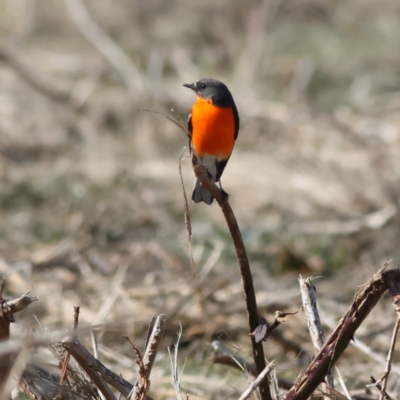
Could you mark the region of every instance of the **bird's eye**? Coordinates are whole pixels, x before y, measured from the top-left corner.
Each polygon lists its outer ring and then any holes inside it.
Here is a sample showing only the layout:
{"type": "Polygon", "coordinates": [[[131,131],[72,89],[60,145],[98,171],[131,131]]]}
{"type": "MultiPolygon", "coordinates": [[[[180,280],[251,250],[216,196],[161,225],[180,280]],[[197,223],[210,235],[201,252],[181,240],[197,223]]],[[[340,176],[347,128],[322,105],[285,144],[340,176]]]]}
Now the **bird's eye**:
{"type": "Polygon", "coordinates": [[[200,89],[205,89],[206,87],[207,86],[203,83],[201,84],[200,85],[200,89]]]}

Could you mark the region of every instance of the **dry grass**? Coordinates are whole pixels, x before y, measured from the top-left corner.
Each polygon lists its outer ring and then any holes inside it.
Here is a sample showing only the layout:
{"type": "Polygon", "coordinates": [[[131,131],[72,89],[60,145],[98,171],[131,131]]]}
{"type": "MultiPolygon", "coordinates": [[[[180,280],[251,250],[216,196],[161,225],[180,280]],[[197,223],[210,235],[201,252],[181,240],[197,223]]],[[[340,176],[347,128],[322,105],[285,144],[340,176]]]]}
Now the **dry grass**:
{"type": "MultiPolygon", "coordinates": [[[[294,2],[273,1],[213,2],[156,1],[136,2],[86,1],[91,16],[124,52],[141,78],[137,91],[133,91],[119,73],[80,32],[72,20],[65,2],[0,0],[0,52],[8,46],[27,67],[68,98],[53,100],[26,81],[10,59],[0,58],[0,273],[7,278],[6,293],[12,297],[28,290],[40,298],[13,327],[13,335],[23,335],[27,326],[37,326],[31,315],[32,311],[43,326],[57,332],[73,326],[73,306],[81,306],[80,339],[89,346],[89,326],[95,326],[104,363],[133,383],[136,375],[133,351],[121,335],[128,335],[137,348],[142,348],[148,323],[154,313],[165,313],[168,319],[165,339],[153,369],[150,393],[157,399],[175,397],[170,382],[170,364],[167,351],[183,324],[179,365],[186,364],[180,387],[197,398],[237,398],[248,384],[245,375],[210,363],[211,341],[218,338],[238,348],[241,356],[250,355],[244,306],[234,252],[219,207],[191,206],[193,267],[183,217],[184,205],[178,169],[179,155],[188,142],[181,132],[163,117],[136,110],[141,107],[168,113],[171,106],[185,120],[194,97],[180,85],[208,75],[226,81],[237,101],[242,123],[238,142],[223,179],[244,236],[254,274],[258,300],[264,316],[271,317],[275,310],[290,311],[299,307],[297,273],[325,276],[316,282],[322,322],[329,331],[350,302],[356,287],[368,279],[387,259],[400,260],[398,212],[400,169],[400,72],[398,64],[399,11],[396,2],[303,0],[294,2]]],[[[275,360],[278,375],[293,380],[308,363],[313,352],[303,315],[292,316],[278,331],[305,350],[305,357],[271,339],[264,345],[268,360],[275,360]]],[[[389,346],[394,319],[389,300],[383,299],[356,336],[384,358],[389,346]]],[[[385,368],[355,348],[349,348],[338,365],[349,391],[364,390],[371,374],[378,378],[385,368]]],[[[183,163],[183,176],[188,192],[192,188],[193,172],[189,162],[183,163]]],[[[395,393],[398,387],[394,371],[387,390],[395,393]]],[[[36,363],[47,359],[44,354],[37,354],[36,363]]]]}

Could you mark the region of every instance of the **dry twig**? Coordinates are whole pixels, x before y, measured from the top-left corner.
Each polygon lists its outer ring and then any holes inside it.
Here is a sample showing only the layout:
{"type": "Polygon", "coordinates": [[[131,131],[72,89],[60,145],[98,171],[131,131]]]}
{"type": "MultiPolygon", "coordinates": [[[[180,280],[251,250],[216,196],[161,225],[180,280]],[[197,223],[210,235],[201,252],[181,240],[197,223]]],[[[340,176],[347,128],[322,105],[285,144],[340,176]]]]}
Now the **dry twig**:
{"type": "Polygon", "coordinates": [[[180,329],[178,333],[178,338],[174,346],[174,355],[173,359],[169,347],[168,349],[171,365],[171,383],[175,392],[176,400],[181,400],[180,386],[182,373],[183,373],[184,366],[183,366],[181,371],[179,374],[178,369],[178,353],[179,343],[181,338],[182,332],[182,327],[180,327],[180,329]]]}
{"type": "Polygon", "coordinates": [[[239,400],[245,400],[251,396],[251,395],[254,391],[271,371],[274,367],[274,362],[270,362],[264,369],[251,384],[243,393],[240,397],[239,400]]]}
{"type": "Polygon", "coordinates": [[[386,279],[385,282],[386,282],[392,297],[392,303],[397,315],[396,321],[392,336],[391,343],[387,357],[385,370],[382,378],[378,380],[377,384],[383,383],[380,389],[381,393],[380,394],[379,400],[383,400],[387,396],[386,392],[386,388],[388,379],[392,366],[392,359],[394,350],[399,332],[400,328],[400,280],[392,279],[386,279]]]}
{"type": "Polygon", "coordinates": [[[379,382],[382,382],[382,386],[380,395],[379,400],[384,400],[386,393],[386,388],[389,375],[391,370],[391,366],[393,354],[397,338],[399,333],[400,325],[400,320],[398,317],[394,328],[390,347],[387,358],[387,362],[385,370],[383,375],[379,382]]]}
{"type": "MultiPolygon", "coordinates": [[[[186,148],[184,148],[180,156],[178,164],[179,173],[181,181],[182,189],[184,197],[185,207],[185,222],[186,230],[189,242],[189,247],[190,245],[190,241],[192,234],[191,220],[190,215],[187,197],[184,183],[183,179],[181,166],[182,162],[183,153],[186,148]]],[[[190,251],[191,254],[192,264],[194,264],[193,255],[192,257],[192,252],[190,251]]]]}
{"type": "Polygon", "coordinates": [[[287,394],[285,400],[292,400],[307,399],[324,379],[331,366],[341,355],[354,337],[355,332],[370,312],[375,306],[386,289],[386,281],[390,280],[400,281],[400,272],[392,270],[385,272],[381,270],[368,282],[356,294],[350,307],[341,320],[316,357],[307,369],[297,380],[294,386],[287,394]]]}
{"type": "MultiPolygon", "coordinates": [[[[93,364],[88,363],[88,357],[84,357],[86,356],[85,352],[80,352],[76,351],[80,344],[76,338],[72,337],[68,337],[62,341],[62,346],[66,349],[68,353],[72,355],[77,362],[91,379],[96,386],[99,390],[104,396],[108,400],[117,400],[113,393],[107,385],[102,375],[97,372],[95,368],[93,368],[93,364]]],[[[100,364],[91,354],[89,359],[95,360],[100,364]]]]}
{"type": "Polygon", "coordinates": [[[133,389],[128,397],[128,399],[140,400],[144,400],[146,396],[146,393],[150,386],[150,382],[147,376],[146,369],[144,365],[143,359],[139,351],[129,339],[128,336],[124,338],[130,343],[132,347],[135,352],[135,359],[139,369],[139,376],[133,389]],[[135,397],[132,396],[135,395],[135,397]]]}
{"type": "Polygon", "coordinates": [[[101,375],[102,379],[106,382],[112,386],[121,393],[124,397],[128,397],[128,396],[134,386],[128,382],[112,371],[106,367],[98,360],[77,340],[72,340],[72,338],[68,338],[63,340],[63,345],[74,358],[80,363],[82,363],[90,367],[91,370],[101,375]]]}
{"type": "MultiPolygon", "coordinates": [[[[381,386],[372,375],[370,378],[371,385],[372,384],[371,386],[375,386],[382,392],[382,388],[381,386]]],[[[384,394],[384,399],[387,400],[392,400],[390,396],[386,393],[388,392],[383,392],[384,394]]],[[[370,385],[366,385],[369,386],[370,386],[370,385]]]]}
{"type": "MultiPolygon", "coordinates": [[[[3,279],[0,289],[0,341],[6,341],[10,336],[10,323],[15,321],[14,314],[24,309],[33,302],[39,299],[36,297],[32,297],[28,296],[29,291],[24,294],[18,298],[13,300],[7,300],[3,298],[4,284],[5,280],[3,279]]],[[[6,385],[11,367],[11,363],[10,356],[7,354],[2,357],[0,365],[0,388],[4,389],[4,385],[6,385]]]]}
{"type": "MultiPolygon", "coordinates": [[[[303,278],[301,275],[299,278],[300,289],[302,297],[303,303],[304,311],[306,318],[307,324],[314,348],[318,354],[321,349],[325,340],[317,306],[316,296],[316,292],[315,287],[312,282],[312,278],[303,278]]],[[[332,374],[330,368],[327,375],[327,380],[329,384],[333,389],[334,383],[332,374]]]]}
{"type": "Polygon", "coordinates": [[[165,329],[165,315],[161,314],[155,319],[153,328],[146,344],[145,352],[142,360],[143,368],[141,368],[140,357],[138,359],[138,354],[136,350],[136,359],[139,366],[139,377],[136,382],[128,398],[131,399],[140,399],[144,398],[149,387],[149,379],[152,367],[157,353],[158,347],[163,337],[165,329]]]}
{"type": "MultiPolygon", "coordinates": [[[[228,196],[216,186],[217,185],[209,180],[206,169],[203,165],[196,165],[193,158],[193,168],[197,177],[205,188],[209,191],[219,204],[226,220],[230,234],[232,238],[235,248],[239,264],[248,315],[248,320],[250,332],[254,332],[259,324],[259,318],[255,293],[251,271],[246,251],[238,224],[232,209],[228,201],[228,196]]],[[[251,336],[251,340],[256,368],[259,374],[266,367],[262,342],[256,342],[254,336],[251,336]]],[[[266,400],[270,400],[271,396],[267,379],[260,384],[261,399],[266,400]]]]}
{"type": "MultiPolygon", "coordinates": [[[[61,371],[60,382],[59,381],[60,387],[59,392],[56,398],[56,400],[61,400],[63,397],[63,389],[62,387],[67,377],[67,372],[70,359],[70,353],[68,353],[63,362],[61,371]]],[[[74,307],[74,333],[76,334],[77,329],[79,321],[79,317],[80,307],[74,307]]]]}

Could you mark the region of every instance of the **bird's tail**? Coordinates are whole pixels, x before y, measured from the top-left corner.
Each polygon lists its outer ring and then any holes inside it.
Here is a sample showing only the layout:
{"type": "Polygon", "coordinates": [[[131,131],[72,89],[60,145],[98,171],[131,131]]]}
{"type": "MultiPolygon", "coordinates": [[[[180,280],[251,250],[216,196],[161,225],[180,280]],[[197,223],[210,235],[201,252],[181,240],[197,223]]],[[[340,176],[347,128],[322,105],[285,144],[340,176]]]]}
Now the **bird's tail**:
{"type": "Polygon", "coordinates": [[[192,201],[195,203],[199,203],[203,201],[206,204],[210,205],[213,203],[214,199],[210,192],[200,184],[202,183],[197,179],[196,178],[195,187],[192,196],[192,201]]]}

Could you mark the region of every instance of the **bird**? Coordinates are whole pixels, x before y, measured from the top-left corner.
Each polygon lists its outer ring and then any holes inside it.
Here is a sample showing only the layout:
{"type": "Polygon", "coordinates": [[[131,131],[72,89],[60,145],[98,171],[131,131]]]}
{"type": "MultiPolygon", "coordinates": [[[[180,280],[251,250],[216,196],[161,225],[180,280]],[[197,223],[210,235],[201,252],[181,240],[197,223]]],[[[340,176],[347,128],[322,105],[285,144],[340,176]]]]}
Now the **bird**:
{"type": "MultiPolygon", "coordinates": [[[[240,121],[237,108],[231,93],[225,84],[218,80],[205,78],[190,84],[183,84],[183,86],[191,89],[197,94],[197,98],[193,106],[187,122],[189,138],[189,148],[193,159],[195,163],[204,165],[211,181],[219,183],[222,191],[220,179],[230,157],[239,132],[240,121]]],[[[212,205],[214,199],[210,192],[202,186],[201,182],[196,178],[195,185],[192,196],[192,202],[197,203],[204,202],[205,204],[212,205]]]]}

